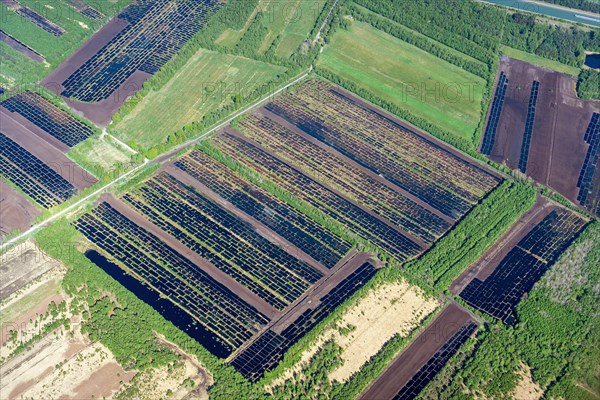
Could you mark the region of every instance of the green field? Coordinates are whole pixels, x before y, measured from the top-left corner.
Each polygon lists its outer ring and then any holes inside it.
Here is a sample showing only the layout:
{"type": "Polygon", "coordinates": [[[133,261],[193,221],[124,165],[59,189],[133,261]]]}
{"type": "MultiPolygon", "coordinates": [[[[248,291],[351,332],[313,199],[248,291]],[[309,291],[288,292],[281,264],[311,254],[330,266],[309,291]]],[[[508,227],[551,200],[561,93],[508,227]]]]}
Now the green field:
{"type": "Polygon", "coordinates": [[[308,37],[327,0],[294,0],[286,2],[274,2],[270,0],[261,0],[256,9],[250,16],[245,26],[240,30],[227,30],[217,39],[217,43],[226,47],[232,48],[241,41],[249,40],[256,44],[256,54],[264,54],[273,46],[276,55],[285,58],[290,57],[308,37]],[[255,36],[259,36],[259,40],[255,42],[255,36]]]}
{"type": "Polygon", "coordinates": [[[107,136],[101,139],[96,135],[80,143],[69,151],[68,156],[99,179],[108,175],[114,172],[121,172],[124,168],[129,167],[131,160],[131,154],[117,145],[107,136]]]}
{"type": "Polygon", "coordinates": [[[113,129],[115,136],[127,143],[133,142],[144,147],[149,147],[162,143],[169,134],[181,129],[184,125],[201,120],[204,115],[232,103],[238,94],[242,99],[250,95],[253,90],[271,81],[276,80],[279,74],[286,72],[283,68],[237,56],[227,55],[201,49],[183,67],[163,88],[155,92],[151,92],[113,129]]]}
{"type": "Polygon", "coordinates": [[[349,30],[340,30],[334,35],[319,61],[319,66],[332,72],[379,97],[458,136],[471,139],[478,125],[481,113],[482,94],[485,86],[483,79],[375,28],[368,24],[354,21],[349,30]]]}
{"type": "Polygon", "coordinates": [[[578,76],[581,69],[564,64],[557,61],[547,59],[539,56],[506,46],[502,45],[501,50],[502,54],[512,58],[527,62],[541,67],[576,77],[578,76]]]}
{"type": "Polygon", "coordinates": [[[62,28],[66,31],[63,35],[56,37],[19,15],[13,10],[0,3],[1,29],[32,48],[45,57],[46,64],[38,63],[5,46],[0,47],[1,81],[10,86],[33,83],[41,79],[70,55],[78,48],[115,14],[123,7],[131,2],[131,0],[119,0],[113,3],[93,3],[97,6],[104,5],[101,10],[107,17],[101,21],[96,21],[88,19],[72,8],[63,0],[49,0],[29,1],[25,0],[20,2],[23,6],[27,6],[45,17],[62,28]]]}

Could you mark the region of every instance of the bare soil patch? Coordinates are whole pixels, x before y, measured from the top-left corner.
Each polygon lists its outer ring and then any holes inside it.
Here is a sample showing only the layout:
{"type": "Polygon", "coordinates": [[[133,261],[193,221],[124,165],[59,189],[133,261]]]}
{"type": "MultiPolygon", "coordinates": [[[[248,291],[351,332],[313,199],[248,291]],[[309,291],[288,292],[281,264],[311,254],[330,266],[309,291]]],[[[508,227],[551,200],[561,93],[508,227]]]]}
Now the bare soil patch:
{"type": "Polygon", "coordinates": [[[496,162],[505,164],[512,169],[518,169],[522,146],[530,94],[533,81],[538,80],[540,84],[526,173],[540,183],[549,186],[576,204],[578,194],[577,181],[587,152],[588,146],[584,139],[585,132],[594,112],[600,112],[600,101],[584,101],[578,98],[575,91],[576,81],[572,76],[548,70],[519,60],[503,57],[500,62],[499,73],[503,72],[507,75],[509,82],[503,109],[499,121],[494,145],[489,158],[496,162]]]}
{"type": "Polygon", "coordinates": [[[329,329],[320,335],[310,347],[303,352],[300,362],[286,371],[269,386],[276,386],[282,384],[296,373],[301,370],[327,341],[334,340],[343,350],[341,356],[343,364],[329,375],[330,380],[334,380],[343,383],[355,373],[359,371],[364,364],[381,349],[383,345],[395,335],[405,336],[415,329],[423,319],[438,307],[438,301],[427,299],[419,288],[412,286],[406,282],[397,282],[393,283],[385,283],[371,291],[345,312],[334,328],[329,329]]]}
{"type": "Polygon", "coordinates": [[[0,301],[3,301],[14,293],[23,288],[28,284],[52,269],[64,269],[62,263],[46,255],[31,241],[27,241],[12,248],[6,253],[0,256],[0,301]]]}
{"type": "Polygon", "coordinates": [[[533,379],[530,368],[525,364],[521,362],[521,370],[519,371],[519,375],[520,379],[515,390],[513,394],[513,400],[537,400],[541,399],[544,394],[544,392],[538,384],[533,381],[533,379]]]}
{"type": "MultiPolygon", "coordinates": [[[[23,232],[28,229],[33,221],[42,211],[34,206],[29,200],[6,183],[0,180],[0,238],[8,233],[17,229],[23,232]]],[[[0,301],[3,295],[0,294],[0,301]]]]}

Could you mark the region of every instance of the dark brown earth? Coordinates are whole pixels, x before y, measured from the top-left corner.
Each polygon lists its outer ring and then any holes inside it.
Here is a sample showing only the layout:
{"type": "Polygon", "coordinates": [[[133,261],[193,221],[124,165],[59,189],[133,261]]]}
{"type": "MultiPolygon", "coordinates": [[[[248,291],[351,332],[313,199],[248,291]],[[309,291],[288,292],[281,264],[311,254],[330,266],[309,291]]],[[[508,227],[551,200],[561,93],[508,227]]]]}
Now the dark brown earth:
{"type": "Polygon", "coordinates": [[[421,334],[390,363],[387,368],[361,395],[358,399],[365,400],[391,400],[416,372],[461,328],[471,321],[471,316],[463,309],[454,303],[450,303],[421,334]]]}
{"type": "Polygon", "coordinates": [[[42,129],[24,117],[20,114],[11,112],[2,106],[0,106],[0,116],[3,118],[11,118],[20,125],[24,126],[25,128],[38,136],[60,151],[66,154],[70,148],[65,144],[42,129]]]}
{"type": "Polygon", "coordinates": [[[42,211],[34,206],[29,200],[6,183],[0,180],[0,238],[13,230],[18,229],[22,232],[26,231],[30,227],[32,222],[42,211]]]}
{"type": "Polygon", "coordinates": [[[538,196],[537,200],[533,207],[529,210],[515,223],[474,263],[457,278],[451,285],[449,289],[453,294],[457,295],[468,285],[470,281],[476,277],[483,281],[490,275],[504,258],[521,239],[526,236],[529,231],[546,217],[546,216],[559,207],[544,197],[538,196]]]}
{"type": "Polygon", "coordinates": [[[89,187],[96,183],[97,179],[68,158],[63,152],[50,144],[30,130],[23,124],[12,118],[12,116],[0,110],[0,131],[54,170],[73,185],[79,190],[89,187]]]}
{"type": "Polygon", "coordinates": [[[112,39],[123,29],[130,23],[119,18],[113,18],[99,30],[85,43],[50,74],[40,82],[43,86],[57,94],[61,93],[63,89],[61,84],[75,71],[112,39]]]}
{"type": "MultiPolygon", "coordinates": [[[[64,90],[62,84],[67,78],[111,40],[124,28],[129,24],[126,20],[115,17],[97,32],[82,46],[41,82],[41,85],[59,95],[64,90]]],[[[111,96],[104,100],[94,103],[86,103],[63,98],[68,105],[82,115],[99,126],[103,127],[109,124],[112,116],[126,100],[141,88],[143,84],[151,75],[141,71],[135,71],[111,96]]]]}
{"type": "Polygon", "coordinates": [[[38,62],[44,62],[44,57],[36,51],[13,37],[0,29],[0,41],[5,43],[10,47],[26,56],[32,60],[38,62]]]}
{"type": "Polygon", "coordinates": [[[518,169],[528,104],[533,80],[538,80],[540,85],[526,174],[542,184],[549,186],[576,204],[579,191],[576,185],[588,148],[583,138],[593,112],[600,112],[600,101],[584,101],[577,98],[575,90],[576,82],[575,78],[526,63],[521,61],[503,57],[500,62],[499,74],[501,70],[507,75],[509,82],[504,105],[500,118],[494,146],[489,158],[498,163],[505,164],[512,169],[518,169]]]}

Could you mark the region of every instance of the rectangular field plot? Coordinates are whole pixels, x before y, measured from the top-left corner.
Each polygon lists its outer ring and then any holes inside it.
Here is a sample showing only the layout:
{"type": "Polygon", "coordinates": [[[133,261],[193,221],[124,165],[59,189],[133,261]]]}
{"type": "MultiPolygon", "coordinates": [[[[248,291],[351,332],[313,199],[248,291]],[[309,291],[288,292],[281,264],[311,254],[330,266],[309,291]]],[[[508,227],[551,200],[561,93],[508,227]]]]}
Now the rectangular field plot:
{"type": "Polygon", "coordinates": [[[76,188],[69,182],[38,158],[5,135],[4,133],[0,132],[0,177],[10,181],[31,198],[43,207],[48,208],[59,204],[65,201],[71,197],[76,193],[76,188]]]}
{"type": "Polygon", "coordinates": [[[200,121],[205,115],[234,103],[231,94],[239,95],[245,100],[260,86],[273,82],[273,89],[278,84],[277,76],[285,71],[284,68],[238,56],[199,49],[166,85],[157,91],[150,91],[137,106],[114,127],[115,135],[121,140],[127,143],[133,141],[141,146],[149,147],[163,142],[168,135],[195,121],[200,121]]]}
{"type": "Polygon", "coordinates": [[[522,232],[523,237],[506,252],[500,252],[485,269],[495,268],[487,277],[476,276],[460,293],[460,297],[473,307],[509,324],[516,323],[514,311],[521,299],[556,261],[560,255],[572,242],[585,226],[586,221],[571,211],[556,207],[548,207],[538,218],[544,218],[527,232],[522,232]]]}
{"type": "Polygon", "coordinates": [[[449,227],[450,223],[424,206],[404,196],[389,186],[375,174],[370,174],[352,162],[348,162],[310,140],[311,138],[283,126],[266,117],[250,116],[241,122],[239,126],[244,135],[283,161],[330,188],[343,195],[398,227],[412,236],[420,239],[427,243],[431,243],[449,227]]]}
{"type": "Polygon", "coordinates": [[[427,362],[406,384],[393,398],[393,400],[408,400],[415,399],[423,389],[444,366],[453,355],[457,353],[460,348],[475,331],[478,326],[474,323],[470,323],[463,327],[450,338],[427,362]]]}
{"type": "Polygon", "coordinates": [[[598,154],[593,138],[595,115],[600,114],[600,101],[585,101],[578,98],[575,92],[576,78],[514,59],[502,57],[495,98],[488,112],[485,134],[479,150],[493,161],[505,165],[514,170],[519,170],[539,183],[550,187],[573,202],[596,214],[600,211],[600,174],[596,173],[598,154]]]}
{"type": "Polygon", "coordinates": [[[229,134],[225,134],[215,138],[214,142],[223,153],[235,159],[258,172],[274,182],[293,195],[302,200],[344,226],[349,230],[355,232],[372,243],[386,250],[400,260],[416,256],[424,249],[393,227],[362,208],[299,171],[289,166],[259,147],[237,136],[229,134]]]}
{"type": "Polygon", "coordinates": [[[283,201],[261,188],[249,182],[224,165],[202,152],[195,151],[176,161],[175,165],[188,174],[242,211],[251,216],[293,244],[327,268],[331,269],[339,262],[342,257],[350,251],[351,245],[346,241],[335,236],[320,225],[299,212],[283,201]]]}
{"type": "MultiPolygon", "coordinates": [[[[485,86],[485,80],[424,50],[397,38],[365,22],[353,21],[350,28],[336,31],[320,57],[317,66],[324,69],[386,101],[459,137],[471,140],[479,122],[481,110],[481,102],[485,86]]],[[[397,10],[403,7],[403,3],[391,1],[388,6],[390,10],[397,10]]],[[[388,20],[382,24],[396,25],[394,21],[388,20]]],[[[468,47],[472,48],[476,45],[469,42],[468,47]]],[[[434,25],[429,20],[425,25],[434,25]]],[[[482,49],[481,54],[490,49],[482,49]]],[[[420,13],[425,14],[424,8],[420,13]]],[[[409,15],[415,12],[410,10],[409,15]]]]}
{"type": "Polygon", "coordinates": [[[338,88],[318,81],[309,81],[291,95],[281,97],[265,107],[270,111],[286,119],[300,129],[374,172],[382,175],[397,186],[453,219],[458,219],[499,182],[498,178],[454,153],[451,149],[404,126],[398,121],[384,115],[338,88]]]}
{"type": "Polygon", "coordinates": [[[172,58],[183,45],[201,29],[210,15],[218,8],[220,3],[214,0],[204,0],[200,1],[184,0],[174,2],[167,0],[142,0],[128,7],[119,15],[119,19],[126,21],[127,25],[96,53],[71,74],[62,84],[64,97],[86,102],[98,102],[107,98],[137,71],[153,74],[172,58]]]}
{"type": "Polygon", "coordinates": [[[52,104],[35,92],[25,91],[0,102],[0,105],[7,109],[8,111],[19,114],[43,130],[69,147],[72,147],[93,135],[94,131],[88,126],[52,104]]]}
{"type": "Polygon", "coordinates": [[[212,334],[214,342],[220,343],[219,354],[228,354],[254,335],[268,321],[267,317],[245,302],[225,286],[217,281],[188,259],[181,255],[162,240],[131,221],[131,219],[119,212],[106,202],[103,202],[89,213],[84,215],[74,223],[75,227],[97,246],[120,262],[139,279],[152,287],[189,314],[212,334]]]}
{"type": "Polygon", "coordinates": [[[272,329],[267,331],[234,358],[231,363],[244,377],[254,382],[261,378],[265,372],[272,370],[283,358],[285,352],[361,287],[375,274],[376,270],[370,262],[365,262],[331,291],[320,299],[317,306],[308,309],[278,334],[272,329]]]}
{"type": "Polygon", "coordinates": [[[308,288],[322,277],[322,273],[287,252],[259,234],[251,224],[242,220],[189,186],[185,185],[167,173],[161,173],[134,192],[125,196],[124,200],[165,232],[173,237],[275,308],[281,310],[299,298],[308,288]]]}

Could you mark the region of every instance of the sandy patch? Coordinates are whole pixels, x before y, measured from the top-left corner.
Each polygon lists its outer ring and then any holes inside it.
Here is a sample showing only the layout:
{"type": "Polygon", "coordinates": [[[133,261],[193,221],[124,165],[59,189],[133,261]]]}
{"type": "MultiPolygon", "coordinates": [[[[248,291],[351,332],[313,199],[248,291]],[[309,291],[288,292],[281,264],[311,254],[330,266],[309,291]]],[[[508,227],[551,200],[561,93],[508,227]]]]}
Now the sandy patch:
{"type": "Polygon", "coordinates": [[[0,373],[0,392],[3,398],[11,399],[16,398],[34,386],[36,382],[48,375],[54,368],[58,364],[64,360],[64,355],[72,344],[64,335],[57,338],[56,333],[51,333],[50,335],[34,344],[30,350],[23,352],[9,360],[1,366],[0,373]]]}
{"type": "Polygon", "coordinates": [[[37,342],[28,350],[15,356],[0,367],[0,390],[3,399],[12,399],[16,398],[41,400],[46,399],[84,399],[110,397],[120,389],[123,382],[129,382],[136,372],[126,372],[117,363],[111,352],[99,342],[91,343],[81,334],[76,317],[72,322],[73,330],[67,334],[60,329],[48,335],[37,342]]]}
{"type": "Polygon", "coordinates": [[[404,336],[408,335],[423,319],[437,308],[438,304],[435,300],[426,298],[420,289],[403,282],[404,283],[385,284],[370,293],[355,306],[348,310],[338,325],[350,331],[345,335],[338,330],[334,334],[335,342],[343,348],[342,355],[343,365],[329,375],[331,379],[344,382],[353,374],[357,372],[372,356],[376,354],[387,341],[397,334],[404,336]]]}
{"type": "Polygon", "coordinates": [[[62,263],[50,257],[44,253],[30,240],[15,246],[0,256],[0,300],[3,307],[10,302],[9,297],[14,296],[18,298],[21,290],[25,288],[28,284],[52,269],[55,268],[62,270],[67,270],[62,263]]]}
{"type": "Polygon", "coordinates": [[[83,22],[79,21],[77,21],[80,26],[85,29],[90,29],[88,25],[83,22]]]}
{"type": "Polygon", "coordinates": [[[423,319],[438,307],[438,302],[432,299],[427,299],[421,289],[410,285],[404,281],[403,282],[386,283],[370,291],[368,295],[347,310],[340,320],[336,323],[337,328],[328,329],[316,339],[314,343],[302,354],[301,361],[291,368],[287,370],[269,386],[272,387],[281,385],[300,371],[328,340],[333,339],[342,349],[341,357],[344,362],[340,367],[330,373],[329,378],[343,383],[355,373],[374,355],[378,352],[387,341],[397,334],[404,336],[408,335],[423,319]]]}
{"type": "Polygon", "coordinates": [[[525,364],[521,362],[521,369],[518,373],[520,377],[520,379],[515,390],[512,397],[516,400],[538,400],[542,398],[544,392],[538,384],[534,382],[532,377],[530,368],[525,364]]]}

